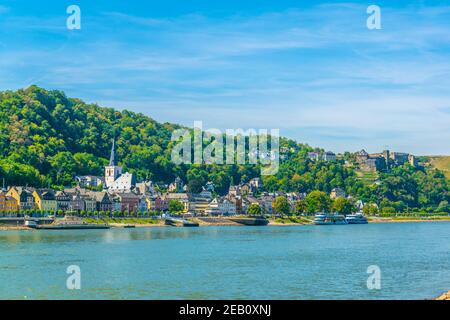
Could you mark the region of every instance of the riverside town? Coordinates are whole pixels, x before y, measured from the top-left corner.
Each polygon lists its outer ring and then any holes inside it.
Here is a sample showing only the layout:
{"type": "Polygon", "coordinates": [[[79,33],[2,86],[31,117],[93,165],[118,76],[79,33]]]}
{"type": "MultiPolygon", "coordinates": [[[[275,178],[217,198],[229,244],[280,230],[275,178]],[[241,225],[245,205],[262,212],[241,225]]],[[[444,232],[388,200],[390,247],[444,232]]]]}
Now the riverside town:
{"type": "MultiPolygon", "coordinates": [[[[148,118],[128,112],[116,113],[98,107],[83,109],[59,92],[48,92],[37,87],[31,87],[23,91],[2,93],[3,105],[8,106],[8,100],[16,95],[22,99],[28,95],[44,108],[39,113],[29,113],[27,121],[16,121],[9,124],[10,139],[4,152],[11,155],[0,162],[0,178],[3,184],[0,193],[0,227],[5,228],[23,228],[67,222],[67,217],[89,225],[95,224],[108,226],[141,225],[229,225],[356,224],[374,222],[421,220],[444,220],[449,218],[448,194],[445,190],[445,176],[433,166],[432,159],[390,150],[370,154],[365,151],[339,154],[310,147],[281,137],[278,159],[280,163],[275,175],[265,175],[257,169],[264,164],[259,163],[216,164],[182,164],[179,168],[163,155],[174,156],[170,149],[178,139],[159,142],[149,137],[145,143],[137,135],[143,130],[161,138],[171,133],[166,126],[162,126],[148,118]],[[81,135],[77,143],[67,136],[65,148],[74,148],[74,154],[63,150],[54,152],[59,140],[29,125],[37,120],[44,127],[54,123],[47,131],[63,134],[74,125],[81,112],[97,114],[96,118],[113,117],[116,138],[91,141],[84,148],[82,140],[95,138],[81,135]],[[109,146],[109,159],[101,169],[103,146],[109,146]],[[141,131],[133,131],[126,123],[140,123],[141,131]],[[24,152],[29,154],[24,160],[9,160],[19,158],[24,152]],[[434,192],[425,192],[425,188],[433,188],[434,192]],[[64,128],[58,123],[65,123],[70,127],[64,128]],[[20,140],[22,147],[15,147],[20,140]],[[122,162],[128,170],[123,170],[122,162]]],[[[94,130],[100,131],[104,137],[109,129],[103,125],[92,123],[94,130]]],[[[266,149],[258,158],[270,157],[266,149]]],[[[9,109],[10,117],[14,117],[14,109],[9,109]]],[[[258,154],[259,150],[254,144],[253,152],[258,154]]],[[[190,135],[186,130],[181,136],[190,135]]]]}
{"type": "MultiPolygon", "coordinates": [[[[349,305],[327,307],[328,300],[450,300],[450,6],[442,1],[302,1],[280,0],[248,1],[218,0],[114,1],[2,0],[0,4],[0,105],[0,300],[118,300],[110,307],[92,304],[98,312],[126,313],[128,317],[141,310],[179,319],[276,318],[284,311],[294,315],[307,310],[305,300],[317,300],[310,310],[348,313],[349,305]]],[[[55,308],[18,308],[35,313],[55,308]]],[[[85,307],[67,309],[87,313],[85,307]]],[[[414,302],[406,310],[414,312],[414,302]]]]}

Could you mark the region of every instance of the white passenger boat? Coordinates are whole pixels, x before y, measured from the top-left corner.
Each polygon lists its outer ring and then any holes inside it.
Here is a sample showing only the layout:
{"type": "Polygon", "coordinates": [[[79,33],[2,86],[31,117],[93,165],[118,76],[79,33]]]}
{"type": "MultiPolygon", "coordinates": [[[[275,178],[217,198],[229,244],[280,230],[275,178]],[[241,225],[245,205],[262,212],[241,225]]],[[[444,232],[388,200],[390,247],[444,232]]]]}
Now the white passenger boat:
{"type": "Polygon", "coordinates": [[[341,225],[348,224],[348,223],[344,215],[329,213],[320,213],[315,215],[314,224],[319,225],[341,225]]]}
{"type": "Polygon", "coordinates": [[[349,225],[350,224],[367,224],[368,222],[367,218],[361,213],[357,213],[355,214],[347,215],[346,218],[345,218],[349,225]]]}

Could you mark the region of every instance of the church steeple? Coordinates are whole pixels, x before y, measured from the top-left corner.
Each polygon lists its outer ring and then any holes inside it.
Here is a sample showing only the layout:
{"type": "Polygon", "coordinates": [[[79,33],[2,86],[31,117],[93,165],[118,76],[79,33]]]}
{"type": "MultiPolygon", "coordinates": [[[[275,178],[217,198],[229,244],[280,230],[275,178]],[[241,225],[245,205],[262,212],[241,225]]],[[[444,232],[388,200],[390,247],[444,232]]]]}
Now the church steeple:
{"type": "Polygon", "coordinates": [[[112,146],[111,153],[110,157],[109,166],[117,166],[117,163],[115,149],[115,141],[113,138],[112,142],[112,146]]]}
{"type": "Polygon", "coordinates": [[[122,167],[118,166],[116,153],[115,150],[115,141],[113,138],[112,143],[112,145],[110,158],[109,165],[105,167],[105,184],[108,189],[116,180],[116,179],[122,175],[122,167]]]}

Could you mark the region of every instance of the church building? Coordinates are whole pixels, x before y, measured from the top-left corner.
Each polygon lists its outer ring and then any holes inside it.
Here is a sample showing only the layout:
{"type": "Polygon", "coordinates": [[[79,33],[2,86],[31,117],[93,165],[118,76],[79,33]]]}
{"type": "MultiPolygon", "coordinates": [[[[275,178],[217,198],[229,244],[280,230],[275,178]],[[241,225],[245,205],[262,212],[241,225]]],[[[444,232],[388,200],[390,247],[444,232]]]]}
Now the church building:
{"type": "Polygon", "coordinates": [[[109,165],[105,167],[105,185],[108,191],[115,192],[129,192],[134,188],[136,184],[136,180],[134,175],[130,173],[126,172],[127,173],[122,173],[122,167],[118,166],[117,157],[115,151],[115,141],[113,140],[110,158],[109,165]]]}

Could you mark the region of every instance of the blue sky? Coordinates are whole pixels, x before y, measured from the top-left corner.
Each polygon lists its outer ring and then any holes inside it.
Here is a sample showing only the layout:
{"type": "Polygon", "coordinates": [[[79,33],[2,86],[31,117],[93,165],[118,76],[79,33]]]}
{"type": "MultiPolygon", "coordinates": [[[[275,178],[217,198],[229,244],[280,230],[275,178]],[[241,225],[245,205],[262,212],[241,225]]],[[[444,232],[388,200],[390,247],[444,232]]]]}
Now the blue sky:
{"type": "Polygon", "coordinates": [[[450,154],[450,3],[446,1],[375,1],[332,2],[268,0],[214,1],[209,0],[129,1],[100,0],[92,1],[4,1],[0,2],[0,90],[20,88],[35,84],[51,89],[64,90],[69,96],[106,106],[142,112],[158,120],[193,126],[193,120],[203,120],[205,128],[279,128],[281,135],[338,152],[364,149],[373,152],[386,148],[419,154],[450,154]],[[381,7],[382,30],[369,30],[366,26],[366,7],[372,3],[381,7]],[[66,9],[72,3],[81,7],[81,30],[66,30],[66,9]]]}

